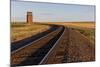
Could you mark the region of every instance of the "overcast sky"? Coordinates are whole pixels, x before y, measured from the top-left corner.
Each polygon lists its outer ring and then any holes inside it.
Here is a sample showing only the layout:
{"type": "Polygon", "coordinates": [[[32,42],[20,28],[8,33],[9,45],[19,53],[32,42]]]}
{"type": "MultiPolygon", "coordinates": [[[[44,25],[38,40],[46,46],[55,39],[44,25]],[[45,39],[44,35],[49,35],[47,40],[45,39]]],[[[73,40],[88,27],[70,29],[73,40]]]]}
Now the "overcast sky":
{"type": "Polygon", "coordinates": [[[76,21],[95,21],[95,6],[91,5],[92,6],[88,5],[83,5],[85,6],[81,5],[74,5],[70,4],[70,5],[68,4],[64,5],[66,4],[61,4],[45,3],[33,2],[29,2],[25,1],[27,2],[21,1],[11,1],[11,21],[26,21],[26,15],[27,11],[32,11],[33,15],[33,19],[34,21],[43,22],[61,22],[76,21]]]}

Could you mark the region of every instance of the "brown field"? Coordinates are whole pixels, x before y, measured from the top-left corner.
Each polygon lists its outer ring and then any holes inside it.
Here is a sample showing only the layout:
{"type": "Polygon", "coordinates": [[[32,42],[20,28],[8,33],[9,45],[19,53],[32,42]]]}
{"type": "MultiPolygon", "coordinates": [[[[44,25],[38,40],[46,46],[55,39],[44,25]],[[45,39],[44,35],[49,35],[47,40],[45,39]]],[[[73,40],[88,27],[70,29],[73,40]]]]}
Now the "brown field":
{"type": "Polygon", "coordinates": [[[11,23],[11,42],[17,41],[23,39],[27,37],[29,37],[36,34],[44,31],[50,28],[50,26],[46,25],[37,24],[33,24],[29,25],[24,23],[11,23]]]}
{"type": "Polygon", "coordinates": [[[53,24],[62,25],[70,27],[74,27],[85,28],[95,28],[95,22],[48,22],[48,24],[53,24]]]}

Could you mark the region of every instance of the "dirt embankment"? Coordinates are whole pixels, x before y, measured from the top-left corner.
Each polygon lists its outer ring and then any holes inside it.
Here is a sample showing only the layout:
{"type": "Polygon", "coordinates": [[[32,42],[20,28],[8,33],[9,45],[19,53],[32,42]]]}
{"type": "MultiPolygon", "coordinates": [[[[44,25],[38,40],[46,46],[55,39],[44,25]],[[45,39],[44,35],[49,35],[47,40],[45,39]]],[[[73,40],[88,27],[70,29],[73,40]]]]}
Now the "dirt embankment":
{"type": "Polygon", "coordinates": [[[83,35],[79,32],[75,30],[69,30],[69,42],[67,50],[68,57],[67,62],[80,62],[93,61],[95,60],[95,45],[89,40],[88,39],[88,38],[83,35]]]}

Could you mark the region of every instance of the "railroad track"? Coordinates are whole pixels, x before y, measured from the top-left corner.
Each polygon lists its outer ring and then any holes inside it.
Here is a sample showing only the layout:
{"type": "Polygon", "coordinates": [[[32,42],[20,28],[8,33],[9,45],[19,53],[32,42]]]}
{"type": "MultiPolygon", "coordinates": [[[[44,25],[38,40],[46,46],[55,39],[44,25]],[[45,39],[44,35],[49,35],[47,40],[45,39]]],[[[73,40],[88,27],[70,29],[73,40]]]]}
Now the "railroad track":
{"type": "Polygon", "coordinates": [[[50,29],[43,32],[30,37],[23,39],[19,41],[13,42],[11,44],[11,51],[12,53],[19,49],[20,48],[30,43],[31,42],[32,42],[48,34],[52,32],[58,28],[59,27],[55,25],[51,25],[51,28],[50,29]]]}
{"type": "Polygon", "coordinates": [[[53,51],[49,54],[48,52],[49,56],[48,54],[49,57],[45,58],[44,59],[40,64],[54,64],[63,63],[67,61],[68,59],[67,60],[68,53],[67,52],[68,50],[67,49],[69,45],[69,28],[66,27],[62,35],[59,39],[55,44],[54,48],[50,51],[53,51]]]}
{"type": "Polygon", "coordinates": [[[66,27],[62,35],[59,39],[58,42],[57,40],[53,49],[52,48],[49,54],[49,51],[46,57],[44,57],[44,58],[41,62],[40,64],[51,64],[66,63],[77,62],[92,61],[95,59],[95,51],[94,47],[93,47],[89,45],[93,45],[93,43],[87,39],[84,35],[79,32],[80,31],[73,30],[70,28],[66,27]]]}
{"type": "Polygon", "coordinates": [[[95,58],[95,52],[94,47],[89,46],[92,45],[93,45],[84,35],[77,31],[67,27],[61,26],[60,25],[57,29],[50,33],[45,36],[41,37],[42,38],[35,40],[37,41],[34,41],[27,46],[25,46],[18,50],[12,53],[11,54],[11,62],[12,66],[20,66],[35,65],[50,64],[66,63],[75,62],[90,61],[94,60],[95,58]]]}
{"type": "Polygon", "coordinates": [[[19,66],[30,65],[34,65],[43,64],[48,57],[52,52],[56,46],[57,42],[59,42],[60,39],[64,33],[65,27],[61,26],[60,28],[59,26],[57,30],[56,28],[56,30],[52,32],[47,35],[44,35],[46,36],[39,38],[41,39],[37,39],[37,40],[32,42],[28,45],[23,46],[23,47],[18,49],[15,51],[11,53],[11,62],[12,66],[19,66]]]}

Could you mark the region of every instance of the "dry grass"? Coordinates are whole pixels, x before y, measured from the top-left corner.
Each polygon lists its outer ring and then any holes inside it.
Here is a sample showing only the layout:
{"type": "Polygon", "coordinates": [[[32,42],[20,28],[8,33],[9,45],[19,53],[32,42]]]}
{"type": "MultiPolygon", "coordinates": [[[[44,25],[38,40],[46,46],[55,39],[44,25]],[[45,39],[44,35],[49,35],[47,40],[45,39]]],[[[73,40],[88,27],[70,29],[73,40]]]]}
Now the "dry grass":
{"type": "Polygon", "coordinates": [[[45,25],[37,24],[33,24],[29,25],[24,23],[11,23],[11,40],[12,42],[20,40],[25,38],[36,34],[44,31],[50,28],[49,26],[45,25]]]}
{"type": "Polygon", "coordinates": [[[95,22],[48,22],[48,24],[53,24],[62,25],[70,27],[74,27],[87,28],[95,28],[95,22]]]}
{"type": "Polygon", "coordinates": [[[76,28],[74,27],[78,28],[76,27],[81,28],[86,28],[90,29],[88,28],[92,29],[95,28],[95,23],[91,22],[76,22],[78,23],[73,23],[63,24],[70,27],[73,27],[76,28]]]}

